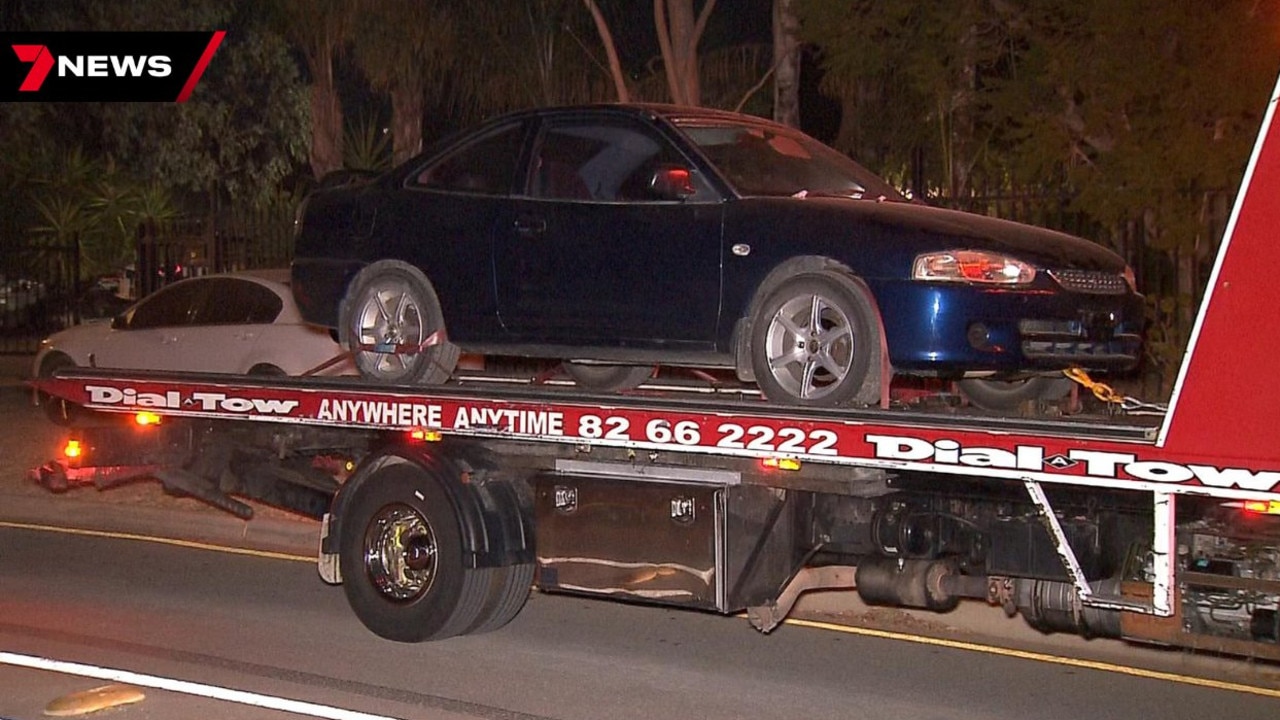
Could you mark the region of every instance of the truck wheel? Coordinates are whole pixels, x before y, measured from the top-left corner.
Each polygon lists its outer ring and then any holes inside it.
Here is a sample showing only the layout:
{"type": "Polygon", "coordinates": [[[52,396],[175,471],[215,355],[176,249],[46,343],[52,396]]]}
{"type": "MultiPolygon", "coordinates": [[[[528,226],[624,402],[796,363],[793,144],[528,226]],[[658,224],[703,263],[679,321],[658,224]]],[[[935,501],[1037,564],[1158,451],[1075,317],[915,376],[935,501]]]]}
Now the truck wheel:
{"type": "Polygon", "coordinates": [[[361,376],[370,380],[387,383],[438,384],[446,381],[454,371],[460,354],[459,347],[447,341],[443,314],[436,293],[427,278],[418,269],[397,261],[385,260],[368,265],[353,281],[340,307],[339,341],[345,348],[354,352],[354,359],[361,376]]]}
{"type": "Polygon", "coordinates": [[[464,567],[459,524],[452,502],[437,481],[416,465],[400,463],[385,466],[364,478],[347,508],[338,556],[346,598],[360,621],[375,634],[403,643],[442,639],[465,632],[476,623],[490,593],[490,572],[464,567]]]}
{"type": "Polygon", "coordinates": [[[491,574],[488,595],[483,608],[478,615],[471,628],[467,629],[464,634],[474,634],[488,632],[498,629],[510,622],[524,606],[530,594],[535,569],[533,563],[524,563],[518,565],[488,569],[491,574]]]}

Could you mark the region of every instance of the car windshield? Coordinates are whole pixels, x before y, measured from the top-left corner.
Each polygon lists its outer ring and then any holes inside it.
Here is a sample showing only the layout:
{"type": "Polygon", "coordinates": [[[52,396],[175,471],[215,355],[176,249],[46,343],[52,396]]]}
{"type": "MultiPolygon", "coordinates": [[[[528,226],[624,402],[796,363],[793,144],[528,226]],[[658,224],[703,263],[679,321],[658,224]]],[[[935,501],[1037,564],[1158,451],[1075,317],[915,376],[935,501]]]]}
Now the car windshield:
{"type": "Polygon", "coordinates": [[[784,133],[775,128],[751,125],[682,123],[678,125],[729,182],[737,193],[744,196],[829,196],[906,201],[901,194],[873,173],[836,151],[800,133],[784,133]]]}

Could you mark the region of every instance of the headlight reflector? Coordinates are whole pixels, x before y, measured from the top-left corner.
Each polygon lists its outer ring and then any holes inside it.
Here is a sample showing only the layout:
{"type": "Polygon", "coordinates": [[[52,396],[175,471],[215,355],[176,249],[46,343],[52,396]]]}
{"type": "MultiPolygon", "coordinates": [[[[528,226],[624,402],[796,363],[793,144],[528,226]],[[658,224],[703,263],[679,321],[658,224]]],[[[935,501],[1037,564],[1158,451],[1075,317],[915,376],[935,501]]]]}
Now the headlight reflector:
{"type": "Polygon", "coordinates": [[[913,264],[912,279],[927,281],[962,282],[1005,285],[1022,285],[1030,283],[1035,277],[1037,270],[1030,264],[1008,256],[992,252],[969,250],[954,250],[941,252],[918,255],[913,264]]]}

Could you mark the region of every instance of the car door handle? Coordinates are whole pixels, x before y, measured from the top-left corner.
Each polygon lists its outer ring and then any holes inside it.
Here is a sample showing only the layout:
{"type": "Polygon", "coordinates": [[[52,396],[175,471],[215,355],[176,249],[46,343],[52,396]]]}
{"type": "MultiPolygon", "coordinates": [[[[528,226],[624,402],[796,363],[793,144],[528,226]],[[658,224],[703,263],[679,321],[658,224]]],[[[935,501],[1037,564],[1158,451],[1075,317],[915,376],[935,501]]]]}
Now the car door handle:
{"type": "Polygon", "coordinates": [[[515,226],[516,234],[523,238],[531,238],[543,235],[547,229],[547,221],[543,218],[522,218],[515,221],[515,226]]]}

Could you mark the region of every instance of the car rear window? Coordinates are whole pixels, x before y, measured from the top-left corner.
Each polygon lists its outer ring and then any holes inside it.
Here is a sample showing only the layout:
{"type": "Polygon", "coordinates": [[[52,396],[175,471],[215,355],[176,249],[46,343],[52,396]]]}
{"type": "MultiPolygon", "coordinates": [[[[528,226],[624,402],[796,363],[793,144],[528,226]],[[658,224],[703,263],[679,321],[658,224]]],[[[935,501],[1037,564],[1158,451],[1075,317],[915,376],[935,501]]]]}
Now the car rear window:
{"type": "Polygon", "coordinates": [[[283,307],[283,301],[274,291],[256,282],[234,278],[211,278],[205,282],[207,289],[196,315],[195,324],[209,325],[218,324],[268,324],[274,322],[283,307]]]}

